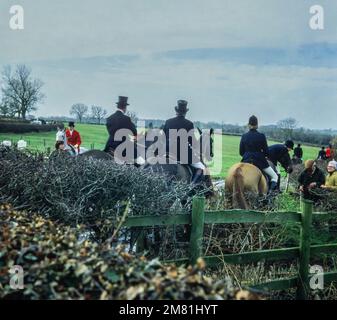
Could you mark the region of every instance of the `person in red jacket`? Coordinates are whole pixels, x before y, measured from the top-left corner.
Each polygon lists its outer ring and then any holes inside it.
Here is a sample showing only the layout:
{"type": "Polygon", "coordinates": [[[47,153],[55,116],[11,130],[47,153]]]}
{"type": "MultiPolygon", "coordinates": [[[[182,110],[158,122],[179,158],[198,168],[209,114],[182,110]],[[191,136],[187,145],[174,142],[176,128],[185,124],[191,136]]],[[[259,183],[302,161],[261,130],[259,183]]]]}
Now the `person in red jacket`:
{"type": "Polygon", "coordinates": [[[66,131],[65,133],[67,142],[68,145],[74,147],[77,153],[81,152],[80,151],[81,139],[79,132],[74,129],[75,127],[75,126],[74,122],[69,122],[69,127],[66,131]]]}
{"type": "Polygon", "coordinates": [[[332,161],[330,160],[334,160],[334,152],[331,144],[329,144],[328,148],[326,150],[326,156],[327,160],[332,161]]]}

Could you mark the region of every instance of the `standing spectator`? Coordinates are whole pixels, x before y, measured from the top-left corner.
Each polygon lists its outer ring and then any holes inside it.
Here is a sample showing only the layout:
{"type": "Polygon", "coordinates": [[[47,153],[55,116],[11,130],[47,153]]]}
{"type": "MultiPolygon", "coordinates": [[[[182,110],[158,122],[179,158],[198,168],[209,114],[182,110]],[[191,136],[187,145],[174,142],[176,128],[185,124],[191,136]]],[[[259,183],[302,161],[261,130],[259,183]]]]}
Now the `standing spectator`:
{"type": "Polygon", "coordinates": [[[73,122],[69,122],[69,129],[67,129],[65,133],[67,142],[68,145],[74,147],[78,154],[80,152],[81,138],[79,132],[74,129],[75,127],[75,123],[73,122]]]}
{"type": "Polygon", "coordinates": [[[323,172],[318,168],[317,168],[316,164],[314,160],[307,160],[305,163],[305,169],[300,175],[298,179],[299,185],[299,191],[303,193],[303,195],[304,199],[311,200],[315,202],[319,201],[319,197],[313,193],[314,188],[315,189],[320,188],[325,184],[325,177],[323,172]]]}
{"type": "Polygon", "coordinates": [[[318,155],[317,159],[322,160],[326,160],[326,151],[324,145],[319,152],[318,155]]]}
{"type": "Polygon", "coordinates": [[[337,166],[337,162],[335,161],[330,161],[328,164],[327,168],[328,174],[326,177],[325,184],[322,188],[333,191],[337,191],[337,170],[336,172],[337,166]]]}
{"type": "Polygon", "coordinates": [[[326,150],[326,159],[330,161],[334,159],[334,152],[331,144],[329,144],[328,148],[326,150]]]}
{"type": "Polygon", "coordinates": [[[65,134],[64,125],[62,124],[58,124],[57,126],[56,139],[56,143],[57,141],[61,141],[65,142],[65,134]]]}
{"type": "Polygon", "coordinates": [[[296,148],[294,150],[294,157],[295,157],[300,160],[302,160],[303,154],[303,150],[301,146],[301,144],[298,144],[296,148]]]}

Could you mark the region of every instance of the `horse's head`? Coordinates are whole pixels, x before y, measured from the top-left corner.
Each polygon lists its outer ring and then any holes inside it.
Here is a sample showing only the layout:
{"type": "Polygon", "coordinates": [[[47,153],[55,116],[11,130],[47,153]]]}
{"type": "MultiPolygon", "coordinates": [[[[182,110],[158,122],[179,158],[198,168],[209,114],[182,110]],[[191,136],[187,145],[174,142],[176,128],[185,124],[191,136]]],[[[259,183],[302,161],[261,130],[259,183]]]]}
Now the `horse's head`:
{"type": "Polygon", "coordinates": [[[213,146],[212,141],[213,143],[212,133],[212,129],[206,129],[202,130],[198,127],[197,129],[199,133],[199,139],[197,139],[199,144],[200,150],[200,156],[202,160],[203,164],[205,161],[211,161],[213,157],[213,146]]]}

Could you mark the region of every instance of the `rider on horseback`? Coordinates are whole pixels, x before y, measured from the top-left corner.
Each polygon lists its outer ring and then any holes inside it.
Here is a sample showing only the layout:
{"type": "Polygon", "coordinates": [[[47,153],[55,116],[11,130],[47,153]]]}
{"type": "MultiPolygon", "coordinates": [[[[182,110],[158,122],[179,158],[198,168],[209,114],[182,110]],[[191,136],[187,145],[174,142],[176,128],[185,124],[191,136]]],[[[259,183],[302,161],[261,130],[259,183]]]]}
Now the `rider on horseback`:
{"type": "Polygon", "coordinates": [[[80,154],[80,146],[82,142],[81,139],[81,137],[78,131],[76,130],[75,129],[75,125],[74,121],[70,121],[68,125],[69,125],[69,127],[65,132],[66,144],[71,148],[75,150],[75,154],[76,156],[79,152],[80,154]]]}
{"type": "Polygon", "coordinates": [[[204,173],[206,169],[205,165],[201,162],[200,157],[196,157],[196,154],[200,154],[199,148],[197,146],[197,141],[194,134],[194,126],[192,122],[185,118],[187,111],[188,113],[187,101],[183,100],[179,100],[175,109],[177,116],[166,121],[163,129],[166,139],[166,151],[168,155],[173,155],[176,161],[182,164],[187,164],[195,170],[192,179],[192,183],[196,184],[201,181],[204,173]]]}
{"type": "Polygon", "coordinates": [[[249,122],[248,124],[249,128],[249,132],[245,133],[241,138],[240,145],[240,154],[242,157],[242,162],[249,163],[253,164],[270,177],[271,182],[270,185],[270,191],[274,191],[277,187],[278,177],[275,171],[271,167],[268,163],[266,158],[268,155],[268,147],[266,138],[264,134],[257,131],[258,127],[258,121],[257,117],[253,115],[249,118],[249,122]]]}
{"type": "Polygon", "coordinates": [[[122,154],[116,158],[128,157],[126,150],[128,148],[133,152],[133,156],[130,157],[134,159],[128,159],[129,161],[136,159],[136,163],[141,164],[141,160],[137,158],[137,153],[135,142],[137,135],[137,130],[135,124],[132,122],[130,117],[125,114],[127,109],[128,103],[128,97],[123,96],[119,96],[119,101],[115,104],[117,104],[117,111],[113,114],[107,118],[106,126],[109,133],[109,138],[106,144],[104,151],[113,154],[116,156],[115,152],[118,147],[123,143],[127,143],[127,148],[123,148],[122,154]],[[133,136],[134,141],[129,141],[123,133],[121,140],[118,136],[118,132],[122,132],[122,130],[129,134],[133,136]]]}

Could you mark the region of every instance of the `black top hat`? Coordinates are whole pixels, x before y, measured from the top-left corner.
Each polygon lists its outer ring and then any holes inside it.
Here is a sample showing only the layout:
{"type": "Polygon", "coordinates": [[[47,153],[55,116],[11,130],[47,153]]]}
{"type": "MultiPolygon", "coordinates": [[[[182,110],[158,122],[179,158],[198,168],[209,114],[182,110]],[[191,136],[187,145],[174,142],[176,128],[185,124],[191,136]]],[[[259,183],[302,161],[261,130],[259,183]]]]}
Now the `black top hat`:
{"type": "Polygon", "coordinates": [[[184,100],[178,100],[177,105],[175,108],[176,112],[181,113],[186,113],[189,109],[187,107],[188,102],[184,100]]]}
{"type": "Polygon", "coordinates": [[[128,97],[124,96],[119,96],[119,101],[115,104],[117,104],[117,107],[124,107],[130,104],[127,103],[128,100],[128,97]]]}
{"type": "Polygon", "coordinates": [[[257,126],[258,124],[258,120],[256,116],[254,115],[252,115],[249,119],[249,120],[248,124],[252,126],[257,126]]]}
{"type": "Polygon", "coordinates": [[[71,120],[68,124],[69,127],[75,127],[75,123],[72,121],[71,120]]]}

